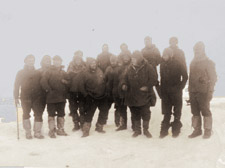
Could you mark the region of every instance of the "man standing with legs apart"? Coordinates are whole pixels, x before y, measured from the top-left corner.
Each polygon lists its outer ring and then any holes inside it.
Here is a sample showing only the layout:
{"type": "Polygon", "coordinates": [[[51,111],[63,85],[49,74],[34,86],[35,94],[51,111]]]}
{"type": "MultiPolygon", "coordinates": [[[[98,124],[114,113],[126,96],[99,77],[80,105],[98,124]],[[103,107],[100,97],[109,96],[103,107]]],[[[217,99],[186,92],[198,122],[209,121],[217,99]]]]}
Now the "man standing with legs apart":
{"type": "MultiPolygon", "coordinates": [[[[146,47],[142,49],[142,53],[144,58],[148,61],[148,63],[152,65],[155,70],[158,76],[157,70],[157,66],[161,63],[162,59],[160,53],[158,49],[152,42],[152,38],[148,36],[147,37],[146,36],[144,40],[145,46],[146,47]]],[[[156,95],[153,88],[152,87],[151,94],[151,106],[155,106],[157,98],[156,99],[156,95]]],[[[155,86],[156,90],[159,90],[159,82],[157,82],[155,86]]]]}
{"type": "Polygon", "coordinates": [[[173,50],[169,48],[166,48],[163,53],[163,57],[162,55],[163,60],[160,66],[160,75],[161,79],[160,83],[160,87],[162,103],[161,102],[162,108],[162,113],[164,116],[163,120],[161,124],[160,138],[163,138],[168,135],[168,130],[172,125],[172,135],[173,137],[177,137],[179,135],[182,124],[180,120],[181,119],[182,103],[182,92],[186,84],[188,77],[186,69],[180,62],[173,57],[173,50]],[[172,113],[174,116],[174,120],[171,124],[170,121],[171,117],[172,113]],[[172,112],[173,109],[173,114],[172,112]]]}
{"type": "Polygon", "coordinates": [[[70,114],[72,117],[74,125],[73,131],[76,131],[80,129],[80,127],[82,128],[84,121],[84,98],[82,94],[80,92],[79,86],[81,79],[82,73],[85,71],[86,67],[84,62],[82,58],[83,56],[83,52],[81,51],[76,51],[74,55],[73,60],[69,65],[67,72],[68,72],[70,79],[71,82],[70,85],[69,102],[70,114]],[[78,108],[79,110],[79,115],[78,112],[78,108]]]}
{"type": "Polygon", "coordinates": [[[150,91],[152,88],[157,82],[157,74],[152,66],[149,64],[147,62],[143,57],[142,53],[139,51],[134,51],[132,55],[131,64],[127,69],[123,78],[122,83],[122,90],[126,91],[125,100],[125,104],[129,106],[130,110],[133,115],[135,119],[135,131],[132,137],[136,137],[141,134],[141,118],[143,121],[143,131],[145,136],[149,138],[153,137],[152,136],[148,130],[151,113],[150,110],[150,101],[151,95],[150,91]]]}
{"type": "Polygon", "coordinates": [[[42,113],[43,115],[42,98],[43,98],[41,85],[40,84],[41,74],[37,69],[36,71],[34,65],[35,61],[35,57],[33,55],[29,55],[25,58],[24,63],[25,63],[24,68],[17,73],[15,82],[14,87],[14,93],[15,103],[17,104],[21,103],[19,101],[20,98],[23,111],[23,127],[26,132],[26,138],[28,139],[32,139],[31,129],[30,114],[31,110],[33,110],[34,114],[34,127],[36,127],[34,136],[39,139],[43,139],[45,137],[41,134],[42,122],[42,113]],[[38,124],[38,129],[37,126],[37,122],[38,124]]]}
{"type": "MultiPolygon", "coordinates": [[[[103,44],[102,49],[102,53],[100,53],[97,57],[97,65],[104,74],[108,66],[110,66],[110,58],[112,54],[109,51],[109,49],[108,44],[103,44]]],[[[105,97],[106,100],[103,101],[108,102],[108,110],[110,109],[113,102],[111,101],[110,100],[108,96],[105,97]]],[[[106,119],[104,124],[108,123],[107,122],[107,119],[106,119]]]]}
{"type": "MultiPolygon", "coordinates": [[[[43,121],[42,116],[46,106],[46,94],[45,89],[44,91],[42,88],[41,93],[42,91],[40,101],[41,101],[40,108],[42,112],[42,114],[40,116],[39,120],[34,122],[34,128],[33,126],[34,133],[34,137],[41,139],[45,137],[41,134],[41,130],[43,123],[43,121]]],[[[41,63],[41,68],[37,70],[40,72],[41,75],[41,79],[42,77],[47,70],[48,70],[51,65],[51,57],[47,55],[45,55],[42,59],[40,65],[41,63]]],[[[37,84],[38,86],[39,84],[41,88],[41,81],[39,80],[37,84]]]]}
{"type": "Polygon", "coordinates": [[[48,115],[49,132],[49,136],[52,138],[56,138],[55,133],[56,132],[58,136],[59,135],[65,136],[68,134],[64,131],[64,127],[65,119],[64,121],[65,111],[65,105],[68,91],[69,81],[68,75],[66,73],[63,69],[62,62],[62,60],[60,56],[54,56],[53,59],[53,65],[47,71],[42,78],[41,83],[43,88],[47,93],[47,100],[46,98],[48,115]],[[55,116],[57,116],[57,131],[55,128],[55,116]]]}
{"type": "Polygon", "coordinates": [[[82,78],[80,85],[80,90],[83,95],[85,98],[85,122],[83,126],[83,136],[81,137],[85,137],[89,136],[89,132],[91,127],[91,123],[95,112],[97,108],[99,109],[99,113],[98,118],[96,125],[96,129],[95,130],[100,133],[106,133],[103,129],[103,127],[106,122],[108,115],[108,100],[106,97],[106,85],[104,77],[104,74],[101,69],[97,67],[97,62],[94,58],[88,57],[86,60],[87,67],[85,72],[83,73],[82,78]]]}
{"type": "Polygon", "coordinates": [[[202,119],[201,115],[203,116],[204,126],[204,133],[203,138],[208,139],[206,138],[210,138],[212,130],[212,115],[210,109],[210,102],[213,96],[213,95],[215,84],[217,80],[217,76],[214,62],[207,57],[205,53],[205,47],[203,43],[204,42],[197,42],[194,47],[194,58],[191,63],[190,66],[189,87],[189,92],[191,108],[191,111],[193,115],[192,118],[192,125],[194,129],[193,133],[188,137],[190,138],[194,138],[201,135],[202,133],[202,119]]]}
{"type": "MultiPolygon", "coordinates": [[[[117,96],[115,96],[115,107],[117,112],[119,112],[119,113],[118,117],[120,118],[119,129],[118,127],[117,131],[124,130],[126,127],[127,129],[127,107],[124,103],[125,97],[125,93],[121,88],[121,80],[123,77],[124,73],[125,73],[128,66],[130,65],[131,61],[131,53],[128,48],[127,44],[123,43],[120,47],[121,51],[118,57],[118,63],[120,67],[120,69],[115,77],[116,77],[115,81],[116,81],[119,83],[114,85],[114,91],[118,92],[117,93],[117,96]],[[116,86],[117,85],[119,86],[116,86]]],[[[131,127],[134,132],[134,122],[135,122],[134,118],[131,112],[131,127]]]]}

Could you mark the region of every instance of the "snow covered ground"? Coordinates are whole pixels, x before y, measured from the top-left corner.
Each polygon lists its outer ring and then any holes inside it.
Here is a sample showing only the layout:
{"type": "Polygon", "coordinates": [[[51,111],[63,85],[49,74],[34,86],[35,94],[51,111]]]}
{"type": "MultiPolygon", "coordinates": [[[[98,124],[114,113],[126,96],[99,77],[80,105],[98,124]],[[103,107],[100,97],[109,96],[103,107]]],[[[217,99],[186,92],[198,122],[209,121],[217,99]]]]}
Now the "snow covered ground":
{"type": "Polygon", "coordinates": [[[51,139],[47,136],[48,130],[47,122],[45,113],[44,127],[43,131],[45,136],[45,140],[32,139],[34,140],[25,140],[24,133],[21,122],[20,127],[21,137],[19,142],[16,137],[16,122],[6,123],[0,123],[0,166],[55,167],[78,167],[87,168],[91,167],[104,168],[126,168],[138,167],[165,168],[225,168],[225,98],[214,98],[211,105],[214,120],[213,127],[213,135],[211,139],[205,140],[200,137],[193,139],[186,138],[193,130],[191,127],[191,116],[190,107],[184,103],[182,120],[183,126],[181,135],[177,138],[172,138],[171,135],[163,139],[159,139],[160,124],[162,117],[160,107],[160,101],[158,101],[156,107],[152,108],[152,117],[150,125],[150,131],[153,135],[153,139],[148,139],[143,135],[136,138],[131,138],[132,132],[130,126],[130,117],[128,123],[128,130],[119,132],[115,131],[113,109],[111,109],[107,125],[105,126],[106,134],[100,134],[94,131],[96,119],[98,112],[95,115],[89,137],[85,138],[81,138],[81,131],[76,132],[72,132],[72,123],[71,119],[68,115],[68,108],[67,110],[65,130],[70,135],[66,137],[58,137],[55,139],[51,139]]]}

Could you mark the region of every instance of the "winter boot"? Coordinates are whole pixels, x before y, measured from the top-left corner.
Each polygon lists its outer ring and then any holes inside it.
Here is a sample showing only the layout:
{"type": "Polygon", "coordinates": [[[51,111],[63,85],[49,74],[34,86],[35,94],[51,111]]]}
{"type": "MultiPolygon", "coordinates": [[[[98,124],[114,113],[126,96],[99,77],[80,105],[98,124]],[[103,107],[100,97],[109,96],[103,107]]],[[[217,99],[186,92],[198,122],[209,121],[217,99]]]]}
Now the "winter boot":
{"type": "Polygon", "coordinates": [[[34,133],[34,137],[38,139],[44,139],[44,137],[41,132],[42,127],[43,123],[44,122],[34,122],[34,126],[33,129],[34,133]]]}
{"type": "Polygon", "coordinates": [[[100,133],[105,133],[105,131],[103,129],[103,125],[102,125],[98,123],[96,123],[96,126],[95,131],[99,132],[100,133]]]}
{"type": "MultiPolygon", "coordinates": [[[[131,116],[131,127],[134,132],[135,132],[135,121],[134,117],[131,116]]],[[[132,116],[132,113],[131,114],[132,116]]]]}
{"type": "Polygon", "coordinates": [[[80,129],[79,121],[79,117],[77,113],[78,112],[74,113],[72,117],[73,117],[74,128],[71,130],[75,132],[76,131],[80,129]]]}
{"type": "Polygon", "coordinates": [[[50,117],[49,115],[48,119],[49,133],[48,134],[50,138],[56,138],[55,131],[56,133],[55,124],[55,117],[50,117]]]}
{"type": "Polygon", "coordinates": [[[125,119],[121,117],[121,125],[115,130],[117,131],[126,130],[127,128],[127,120],[125,120],[125,119]]]}
{"type": "Polygon", "coordinates": [[[62,136],[67,136],[68,135],[64,130],[64,125],[65,121],[64,117],[57,117],[57,129],[58,127],[57,131],[57,135],[62,136]]]}
{"type": "Polygon", "coordinates": [[[205,139],[209,139],[211,137],[212,127],[212,116],[208,117],[205,117],[203,118],[204,122],[204,133],[203,138],[205,139]]]}
{"type": "Polygon", "coordinates": [[[168,131],[171,125],[170,124],[171,115],[166,115],[165,113],[163,121],[161,123],[160,138],[163,138],[167,136],[168,135],[168,131]]]}
{"type": "Polygon", "coordinates": [[[172,131],[172,137],[176,138],[177,137],[179,136],[181,127],[182,127],[182,124],[180,120],[176,119],[171,123],[172,131]]]}
{"type": "Polygon", "coordinates": [[[84,122],[84,115],[80,115],[80,128],[82,129],[84,122]]]}
{"type": "Polygon", "coordinates": [[[32,139],[31,130],[31,124],[30,119],[26,119],[24,120],[23,121],[23,127],[26,133],[26,139],[32,139]]]}
{"type": "Polygon", "coordinates": [[[152,136],[150,132],[148,131],[149,127],[149,121],[144,121],[143,119],[143,134],[148,138],[152,138],[152,136]]]}
{"type": "Polygon", "coordinates": [[[75,121],[77,122],[74,122],[74,128],[71,130],[74,132],[79,130],[80,128],[79,122],[75,121]]]}
{"type": "Polygon", "coordinates": [[[116,127],[119,127],[120,125],[120,115],[118,110],[116,109],[114,114],[114,118],[116,127]]]}
{"type": "Polygon", "coordinates": [[[132,137],[136,137],[140,135],[141,135],[142,131],[141,133],[141,120],[137,121],[134,122],[135,126],[135,129],[133,134],[132,137]]]}
{"type": "Polygon", "coordinates": [[[192,116],[192,126],[194,129],[194,131],[187,137],[192,138],[194,138],[198,136],[202,135],[202,131],[201,126],[202,125],[201,116],[192,116]]]}
{"type": "Polygon", "coordinates": [[[83,133],[82,137],[86,137],[89,136],[90,129],[91,127],[91,123],[87,122],[86,121],[83,125],[82,131],[83,133]]]}

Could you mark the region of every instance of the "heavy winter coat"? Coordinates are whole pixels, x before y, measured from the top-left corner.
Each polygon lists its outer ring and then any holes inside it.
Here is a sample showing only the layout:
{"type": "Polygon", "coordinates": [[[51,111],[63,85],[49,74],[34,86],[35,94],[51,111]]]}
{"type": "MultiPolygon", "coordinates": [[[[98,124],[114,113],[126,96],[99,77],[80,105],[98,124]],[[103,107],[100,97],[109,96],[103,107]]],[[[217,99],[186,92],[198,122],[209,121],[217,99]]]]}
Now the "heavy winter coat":
{"type": "Polygon", "coordinates": [[[151,97],[151,91],[153,86],[156,85],[157,81],[157,74],[154,68],[149,64],[148,64],[146,60],[143,60],[140,65],[138,68],[137,66],[137,68],[132,65],[129,66],[126,71],[124,75],[122,80],[121,85],[125,85],[128,87],[127,91],[125,95],[125,104],[129,106],[134,106],[138,107],[139,106],[143,106],[150,103],[151,97]],[[140,88],[142,87],[144,86],[148,87],[148,91],[141,91],[140,88]]]}
{"type": "Polygon", "coordinates": [[[94,71],[91,70],[89,66],[88,66],[86,70],[84,72],[82,76],[82,79],[80,83],[80,90],[84,97],[88,96],[88,95],[92,97],[93,98],[97,99],[101,99],[101,98],[105,97],[106,91],[106,83],[104,78],[104,74],[101,69],[97,67],[98,68],[94,71]]]}
{"type": "Polygon", "coordinates": [[[103,72],[104,73],[107,67],[110,66],[110,58],[112,54],[108,52],[103,52],[97,56],[97,63],[99,67],[103,72]]]}
{"type": "Polygon", "coordinates": [[[16,99],[20,98],[21,99],[27,100],[41,96],[42,92],[42,89],[40,84],[41,74],[38,70],[35,70],[35,68],[29,68],[26,66],[23,67],[25,68],[21,70],[17,73],[14,86],[14,98],[16,99]],[[21,88],[21,93],[20,91],[21,88]]]}
{"type": "Polygon", "coordinates": [[[80,65],[79,66],[75,64],[72,61],[69,65],[67,72],[69,74],[70,82],[70,92],[80,92],[79,87],[81,79],[82,74],[85,70],[86,68],[85,63],[84,63],[80,65]]]}
{"type": "Polygon", "coordinates": [[[151,47],[146,47],[142,49],[142,53],[144,58],[149,62],[147,63],[150,63],[154,68],[160,64],[161,60],[161,56],[159,51],[158,48],[157,49],[155,45],[151,45],[151,47]]]}
{"type": "Polygon", "coordinates": [[[120,82],[121,80],[124,68],[125,67],[120,66],[116,66],[116,67],[109,66],[106,70],[105,74],[106,84],[106,88],[107,92],[111,94],[112,95],[114,99],[119,98],[121,98],[122,93],[120,92],[122,92],[121,87],[121,82],[120,82]]]}
{"type": "Polygon", "coordinates": [[[196,93],[205,93],[212,92],[214,91],[214,87],[217,80],[217,76],[214,62],[207,57],[205,56],[204,56],[200,58],[194,58],[191,63],[190,66],[189,86],[189,92],[196,93]]]}
{"type": "Polygon", "coordinates": [[[168,93],[175,93],[182,92],[182,91],[186,84],[188,77],[187,71],[183,65],[177,60],[175,58],[171,58],[167,61],[163,61],[160,66],[161,86],[161,96],[162,96],[168,93]]]}
{"type": "Polygon", "coordinates": [[[67,94],[68,94],[69,78],[67,74],[63,69],[63,67],[59,67],[51,66],[45,73],[43,76],[41,80],[41,84],[43,88],[47,93],[47,98],[46,100],[47,104],[50,103],[55,103],[66,102],[67,94]]]}

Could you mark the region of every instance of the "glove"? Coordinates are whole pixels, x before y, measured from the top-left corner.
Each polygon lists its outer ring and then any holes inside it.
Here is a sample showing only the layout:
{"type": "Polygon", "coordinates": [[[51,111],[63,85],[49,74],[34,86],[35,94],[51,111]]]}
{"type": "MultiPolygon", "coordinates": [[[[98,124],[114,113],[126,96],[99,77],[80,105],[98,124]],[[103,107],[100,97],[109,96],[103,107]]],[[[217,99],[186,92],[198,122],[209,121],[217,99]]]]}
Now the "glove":
{"type": "Polygon", "coordinates": [[[63,79],[60,81],[64,84],[69,84],[69,82],[67,80],[63,79]]]}
{"type": "Polygon", "coordinates": [[[140,88],[140,91],[147,92],[148,91],[148,87],[146,86],[144,86],[140,88]]]}
{"type": "Polygon", "coordinates": [[[127,91],[127,89],[128,89],[126,85],[122,85],[122,89],[123,91],[127,91]]]}

